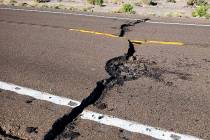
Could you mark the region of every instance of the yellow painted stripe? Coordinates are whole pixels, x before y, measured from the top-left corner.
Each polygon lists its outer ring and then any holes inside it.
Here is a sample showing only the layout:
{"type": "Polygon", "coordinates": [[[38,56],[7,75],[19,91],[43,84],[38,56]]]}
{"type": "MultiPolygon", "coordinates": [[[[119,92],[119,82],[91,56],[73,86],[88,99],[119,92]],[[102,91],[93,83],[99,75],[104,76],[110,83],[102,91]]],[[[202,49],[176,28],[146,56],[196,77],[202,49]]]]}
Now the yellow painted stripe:
{"type": "Polygon", "coordinates": [[[147,43],[157,44],[170,45],[184,45],[184,43],[180,42],[173,42],[159,41],[147,41],[147,43]]]}
{"type": "MultiPolygon", "coordinates": [[[[148,44],[146,43],[151,44],[155,44],[170,45],[177,45],[181,46],[185,44],[181,42],[175,42],[163,41],[159,41],[143,40],[132,40],[130,41],[136,44],[148,44]]],[[[85,33],[93,34],[97,35],[101,35],[114,38],[126,38],[124,37],[120,37],[112,34],[101,32],[92,31],[88,30],[80,29],[68,29],[71,31],[75,31],[85,33]]]]}
{"type": "Polygon", "coordinates": [[[118,38],[118,36],[111,34],[100,32],[91,31],[87,30],[79,29],[70,29],[68,30],[74,31],[86,33],[94,34],[98,35],[102,35],[110,37],[118,38]]]}
{"type": "Polygon", "coordinates": [[[132,40],[130,41],[136,44],[148,44],[146,43],[151,44],[156,44],[169,45],[177,45],[181,46],[185,44],[181,42],[175,42],[161,41],[157,41],[143,40],[132,40]]]}
{"type": "Polygon", "coordinates": [[[147,41],[137,40],[131,40],[132,43],[137,44],[142,44],[146,42],[147,41]]]}

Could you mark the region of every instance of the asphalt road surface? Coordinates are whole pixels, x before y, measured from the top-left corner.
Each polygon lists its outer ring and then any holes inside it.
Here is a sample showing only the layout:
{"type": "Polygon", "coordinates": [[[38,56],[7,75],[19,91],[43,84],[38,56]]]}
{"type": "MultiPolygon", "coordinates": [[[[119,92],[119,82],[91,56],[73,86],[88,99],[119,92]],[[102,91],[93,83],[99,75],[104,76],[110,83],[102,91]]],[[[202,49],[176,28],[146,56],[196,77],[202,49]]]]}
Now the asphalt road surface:
{"type": "Polygon", "coordinates": [[[144,140],[162,139],[183,140],[210,139],[210,26],[204,26],[192,20],[180,22],[199,24],[197,25],[167,24],[142,22],[126,19],[117,19],[57,13],[4,9],[0,9],[0,124],[0,139],[6,140],[21,139],[33,140],[50,139],[106,140],[110,139],[135,140],[139,139],[144,140]],[[136,60],[132,57],[124,63],[121,74],[127,76],[125,69],[141,73],[138,77],[127,81],[122,78],[111,77],[107,72],[107,62],[112,59],[118,66],[116,57],[126,55],[129,46],[128,39],[137,40],[143,44],[134,43],[136,60]],[[65,99],[73,99],[72,103],[65,103],[65,99]],[[93,118],[98,113],[104,115],[93,118]],[[117,37],[123,33],[122,37],[117,37]]]}

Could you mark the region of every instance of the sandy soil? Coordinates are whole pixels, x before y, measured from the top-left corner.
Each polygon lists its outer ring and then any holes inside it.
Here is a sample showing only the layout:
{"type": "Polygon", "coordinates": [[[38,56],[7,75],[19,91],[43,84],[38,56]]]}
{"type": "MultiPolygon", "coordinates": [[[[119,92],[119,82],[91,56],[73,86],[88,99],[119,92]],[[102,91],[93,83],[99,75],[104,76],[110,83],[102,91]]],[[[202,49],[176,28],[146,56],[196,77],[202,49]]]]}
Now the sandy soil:
{"type": "Polygon", "coordinates": [[[135,14],[143,16],[167,17],[176,17],[193,18],[192,16],[192,12],[195,8],[195,7],[187,5],[186,0],[176,0],[176,3],[167,2],[167,0],[156,0],[157,5],[155,6],[145,5],[140,2],[140,0],[104,0],[104,2],[103,6],[92,5],[88,3],[84,0],[51,0],[50,2],[44,3],[39,3],[35,2],[32,0],[0,0],[0,3],[8,5],[20,6],[33,7],[44,8],[65,9],[76,11],[90,12],[109,13],[121,13],[122,5],[126,3],[131,3],[129,4],[133,5],[135,14]]]}

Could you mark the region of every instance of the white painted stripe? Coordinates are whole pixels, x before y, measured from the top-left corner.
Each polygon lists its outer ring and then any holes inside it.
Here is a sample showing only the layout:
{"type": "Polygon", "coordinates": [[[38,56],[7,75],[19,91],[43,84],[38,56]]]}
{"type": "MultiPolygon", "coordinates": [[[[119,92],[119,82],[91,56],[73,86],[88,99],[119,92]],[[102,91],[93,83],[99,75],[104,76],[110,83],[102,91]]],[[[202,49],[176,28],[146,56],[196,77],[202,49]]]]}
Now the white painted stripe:
{"type": "MultiPolygon", "coordinates": [[[[4,7],[0,8],[0,10],[8,10],[17,11],[34,12],[42,13],[59,14],[70,15],[81,16],[90,17],[103,18],[110,19],[127,20],[139,20],[141,19],[131,18],[122,17],[108,16],[98,15],[78,13],[65,12],[57,11],[48,11],[42,10],[30,9],[26,9],[10,8],[2,8],[4,7]]],[[[190,26],[206,27],[210,27],[210,24],[196,24],[186,23],[166,22],[150,21],[146,21],[146,23],[155,24],[173,25],[190,26]]]]}
{"type": "Polygon", "coordinates": [[[164,22],[152,21],[145,21],[148,23],[154,24],[158,24],[171,25],[177,25],[188,26],[192,26],[205,27],[210,27],[210,25],[208,24],[197,24],[185,23],[171,22],[173,23],[168,22],[164,22]]]}
{"type": "MultiPolygon", "coordinates": [[[[175,133],[176,132],[168,131],[163,129],[141,124],[137,122],[125,120],[112,116],[98,113],[86,110],[84,110],[81,114],[81,118],[84,119],[90,120],[106,125],[113,126],[124,129],[128,131],[142,134],[153,137],[154,138],[162,140],[203,140],[193,136],[175,133]]],[[[32,97],[36,99],[48,101],[56,104],[61,105],[72,107],[76,107],[81,103],[78,101],[76,101],[68,98],[52,95],[48,93],[35,90],[16,85],[13,84],[0,81],[0,89],[5,90],[11,91],[14,93],[32,97]],[[75,105],[70,105],[69,102],[73,103],[75,105]]]]}
{"type": "Polygon", "coordinates": [[[202,140],[200,139],[192,136],[180,134],[162,129],[161,128],[153,127],[135,122],[133,121],[124,120],[111,116],[100,114],[98,113],[85,110],[86,111],[83,111],[81,118],[90,120],[95,121],[102,124],[118,127],[124,129],[128,131],[142,134],[153,137],[154,138],[162,140],[202,140]],[[100,117],[104,116],[103,117],[103,118],[100,117]],[[102,119],[99,119],[100,118],[102,119]]]}
{"type": "Polygon", "coordinates": [[[39,91],[28,88],[23,87],[9,83],[1,82],[0,80],[0,89],[11,91],[19,94],[28,96],[32,97],[36,99],[43,100],[51,102],[55,104],[67,106],[71,107],[75,107],[81,104],[79,103],[81,102],[73,100],[68,98],[62,97],[61,97],[44,92],[39,91]]]}

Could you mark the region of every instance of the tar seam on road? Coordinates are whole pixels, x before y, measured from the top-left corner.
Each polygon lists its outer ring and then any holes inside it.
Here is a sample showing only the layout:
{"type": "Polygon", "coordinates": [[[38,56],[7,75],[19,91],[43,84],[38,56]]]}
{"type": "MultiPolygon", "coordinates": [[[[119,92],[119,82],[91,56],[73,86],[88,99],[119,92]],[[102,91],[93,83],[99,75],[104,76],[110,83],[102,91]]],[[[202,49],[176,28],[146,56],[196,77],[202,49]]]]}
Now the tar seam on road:
{"type": "MultiPolygon", "coordinates": [[[[174,140],[172,136],[177,136],[182,138],[178,140],[203,140],[193,136],[181,134],[159,128],[146,125],[137,122],[125,120],[112,116],[104,114],[102,114],[86,110],[84,110],[81,114],[81,119],[91,120],[104,125],[112,126],[124,129],[128,131],[146,135],[155,138],[163,140],[174,140]],[[101,115],[104,118],[99,119],[101,115]]],[[[5,82],[0,81],[0,89],[8,91],[12,91],[11,94],[18,94],[33,97],[33,98],[46,101],[59,105],[67,106],[73,108],[79,105],[80,103],[81,102],[77,101],[67,98],[54,95],[48,93],[35,90],[17,85],[5,82]],[[69,105],[72,101],[75,105],[69,105]]]]}
{"type": "MultiPolygon", "coordinates": [[[[0,8],[0,10],[7,10],[16,11],[33,12],[43,13],[56,14],[70,15],[79,16],[92,17],[101,18],[110,19],[127,20],[133,20],[135,21],[140,19],[132,18],[121,17],[107,16],[96,15],[86,14],[73,13],[67,12],[53,11],[49,11],[30,9],[26,9],[10,8],[0,8]]],[[[166,22],[150,21],[145,22],[151,24],[156,24],[171,25],[188,26],[206,27],[210,27],[210,24],[196,24],[184,23],[170,22],[166,22]]]]}

